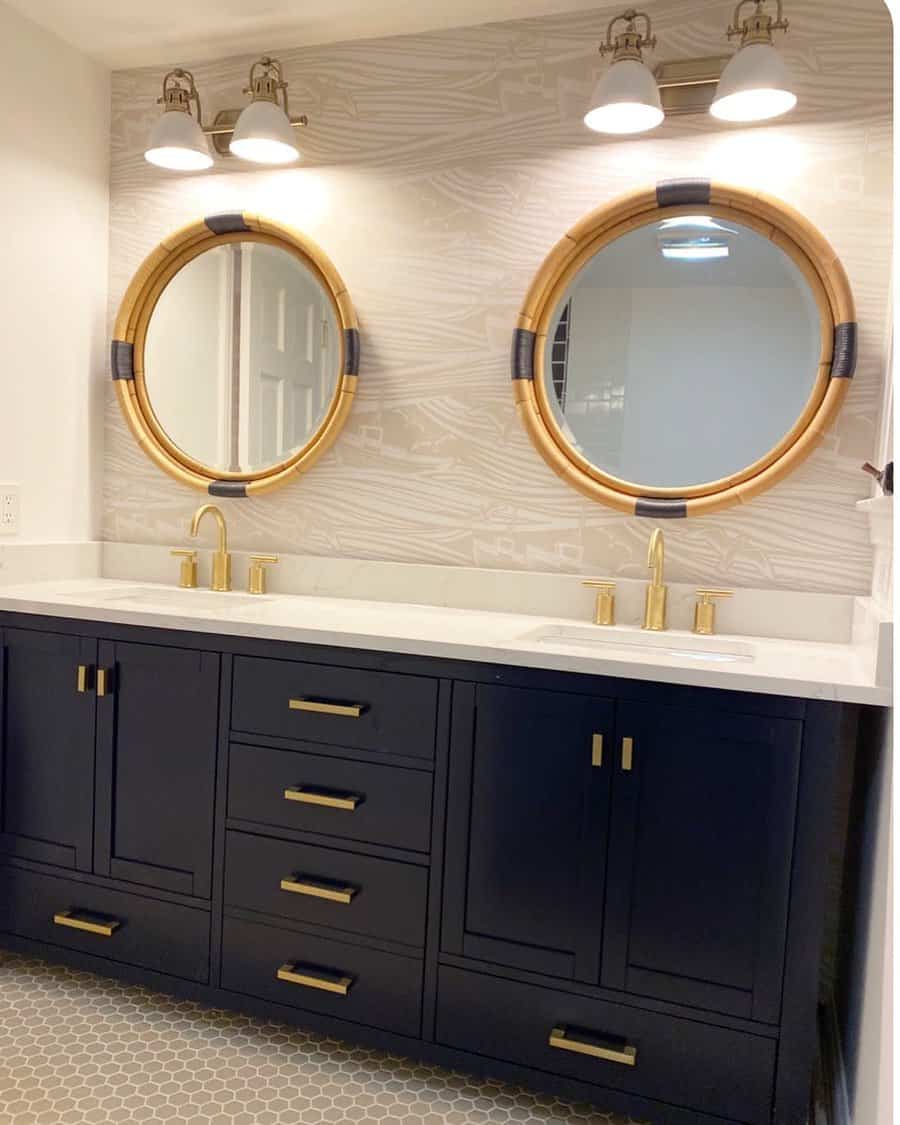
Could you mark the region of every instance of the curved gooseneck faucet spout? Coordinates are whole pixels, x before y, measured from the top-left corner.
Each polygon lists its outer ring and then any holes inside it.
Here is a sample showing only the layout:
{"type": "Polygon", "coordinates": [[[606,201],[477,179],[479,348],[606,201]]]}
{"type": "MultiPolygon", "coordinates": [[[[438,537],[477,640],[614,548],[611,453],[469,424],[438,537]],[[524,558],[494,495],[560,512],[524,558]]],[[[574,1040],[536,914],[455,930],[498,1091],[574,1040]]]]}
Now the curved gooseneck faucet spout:
{"type": "Polygon", "coordinates": [[[196,539],[202,519],[208,514],[215,519],[218,530],[218,548],[213,558],[211,589],[217,591],[226,592],[231,590],[231,560],[228,550],[227,528],[224,516],[219,508],[212,504],[205,504],[196,511],[192,519],[190,535],[196,539]]]}

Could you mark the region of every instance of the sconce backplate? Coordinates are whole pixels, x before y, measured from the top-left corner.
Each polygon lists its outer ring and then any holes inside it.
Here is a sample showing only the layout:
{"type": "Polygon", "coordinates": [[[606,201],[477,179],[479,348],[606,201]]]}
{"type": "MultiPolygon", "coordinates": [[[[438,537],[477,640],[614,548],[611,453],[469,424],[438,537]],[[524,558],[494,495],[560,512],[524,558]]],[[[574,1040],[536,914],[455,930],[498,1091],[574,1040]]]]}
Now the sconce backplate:
{"type": "Polygon", "coordinates": [[[718,83],[725,66],[729,60],[729,55],[661,62],[653,71],[659,87],[662,106],[667,116],[707,113],[714,99],[718,83]]]}

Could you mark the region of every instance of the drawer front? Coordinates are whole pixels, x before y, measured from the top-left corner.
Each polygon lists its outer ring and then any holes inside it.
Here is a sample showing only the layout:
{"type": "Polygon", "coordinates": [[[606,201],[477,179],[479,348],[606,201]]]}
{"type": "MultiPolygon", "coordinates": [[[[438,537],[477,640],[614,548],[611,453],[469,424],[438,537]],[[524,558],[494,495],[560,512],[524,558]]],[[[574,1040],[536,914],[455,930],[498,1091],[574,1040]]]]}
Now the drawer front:
{"type": "Polygon", "coordinates": [[[770,1121],[776,1046],[775,1040],[686,1020],[585,998],[546,988],[498,979],[445,966],[440,969],[437,1040],[445,1045],[555,1073],[563,1076],[754,1125],[770,1121]]]}
{"type": "Polygon", "coordinates": [[[225,901],[227,905],[415,946],[424,945],[426,913],[427,869],[413,865],[235,832],[228,832],[225,875],[225,901]]]}
{"type": "Polygon", "coordinates": [[[20,936],[203,983],[208,982],[209,964],[210,917],[207,912],[52,876],[8,868],[0,871],[0,927],[20,936]]]}
{"type": "Polygon", "coordinates": [[[422,852],[429,851],[432,792],[432,778],[430,773],[289,751],[284,751],[233,744],[230,754],[228,815],[245,821],[422,852]]]}
{"type": "Polygon", "coordinates": [[[437,681],[428,678],[258,658],[236,657],[234,664],[232,726],[234,730],[430,759],[434,757],[437,698],[437,681]]]}
{"type": "Polygon", "coordinates": [[[419,1036],[422,983],[422,961],[226,917],[223,932],[222,988],[282,1004],[410,1036],[419,1036]]]}

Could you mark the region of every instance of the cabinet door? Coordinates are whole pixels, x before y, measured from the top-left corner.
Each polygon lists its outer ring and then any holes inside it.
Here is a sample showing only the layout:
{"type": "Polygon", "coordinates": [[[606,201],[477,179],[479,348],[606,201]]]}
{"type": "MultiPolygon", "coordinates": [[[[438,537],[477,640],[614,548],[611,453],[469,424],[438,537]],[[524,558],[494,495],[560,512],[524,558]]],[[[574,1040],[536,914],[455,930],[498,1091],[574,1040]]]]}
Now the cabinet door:
{"type": "Polygon", "coordinates": [[[611,768],[601,752],[610,745],[613,723],[613,704],[586,696],[484,685],[455,686],[447,849],[447,880],[443,942],[446,952],[565,978],[596,982],[599,970],[611,768]]]}
{"type": "Polygon", "coordinates": [[[214,790],[218,718],[219,657],[213,654],[147,645],[100,642],[99,671],[108,670],[107,694],[98,694],[98,773],[95,869],[98,874],[205,898],[210,896],[214,790]]]}
{"type": "Polygon", "coordinates": [[[87,871],[91,870],[93,822],[95,703],[92,678],[96,655],[96,642],[61,634],[9,629],[0,632],[0,777],[0,850],[36,861],[87,871]]]}
{"type": "Polygon", "coordinates": [[[779,1017],[802,726],[798,721],[685,708],[621,705],[618,712],[602,984],[613,989],[774,1023],[779,1017]],[[626,738],[631,740],[630,762],[626,738]]]}

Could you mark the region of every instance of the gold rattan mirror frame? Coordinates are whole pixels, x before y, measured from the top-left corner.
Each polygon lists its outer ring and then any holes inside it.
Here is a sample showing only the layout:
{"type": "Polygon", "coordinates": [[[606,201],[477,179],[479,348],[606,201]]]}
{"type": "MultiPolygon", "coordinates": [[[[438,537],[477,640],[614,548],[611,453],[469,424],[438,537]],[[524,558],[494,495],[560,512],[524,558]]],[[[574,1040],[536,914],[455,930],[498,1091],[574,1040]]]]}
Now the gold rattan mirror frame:
{"type": "Polygon", "coordinates": [[[620,198],[591,212],[571,229],[548,255],[528,291],[513,338],[512,361],[513,388],[519,416],[538,451],[558,475],[589,497],[625,513],[657,519],[704,515],[747,501],[787,476],[809,455],[832,424],[846,396],[856,366],[857,332],[854,303],[847,276],[838,258],[821,233],[798,212],[771,196],[700,179],[667,181],[620,198]],[[730,477],[689,488],[648,490],[603,473],[576,449],[561,430],[550,404],[544,374],[545,345],[555,310],[563,293],[584,264],[612,240],[658,219],[694,213],[699,205],[711,216],[736,221],[771,240],[794,261],[815,294],[821,317],[821,348],[815,384],[803,412],[782,440],[761,459],[730,477]]]}
{"type": "Polygon", "coordinates": [[[220,497],[258,496],[282,486],[306,470],[334,443],[351,409],[357,387],[360,352],[358,322],[347,289],[330,260],[315,243],[289,227],[258,215],[243,212],[214,215],[187,225],[169,236],[148,256],[132,280],[123,299],[115,325],[111,353],[113,382],[121,409],[131,432],[142,449],[160,468],[182,483],[220,497]],[[144,346],[149,322],[162,291],[183,266],[214,246],[241,241],[252,241],[279,247],[293,253],[319,281],[331,302],[340,331],[339,372],[331,401],[323,419],[305,444],[279,463],[251,473],[230,473],[215,470],[196,461],[172,442],[158,420],[149,401],[144,375],[144,346]]]}

